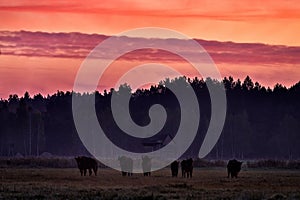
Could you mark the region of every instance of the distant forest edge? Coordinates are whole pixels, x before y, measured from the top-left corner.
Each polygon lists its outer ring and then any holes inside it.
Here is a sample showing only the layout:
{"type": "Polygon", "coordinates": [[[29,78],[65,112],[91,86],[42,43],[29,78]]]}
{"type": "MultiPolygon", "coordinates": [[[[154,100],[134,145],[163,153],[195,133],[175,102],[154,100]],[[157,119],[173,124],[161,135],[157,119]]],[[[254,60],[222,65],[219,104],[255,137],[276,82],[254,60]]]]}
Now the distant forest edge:
{"type": "MultiPolygon", "coordinates": [[[[300,81],[289,88],[277,83],[273,89],[262,86],[257,82],[253,82],[248,75],[243,81],[235,80],[231,77],[225,77],[222,81],[225,87],[227,98],[227,112],[225,124],[220,138],[215,146],[205,159],[223,160],[232,158],[243,159],[280,159],[293,160],[300,159],[300,81]]],[[[7,100],[0,99],[0,156],[39,156],[43,153],[59,156],[90,155],[80,140],[75,127],[72,114],[72,95],[77,95],[80,99],[92,94],[77,94],[79,93],[57,91],[57,93],[44,97],[40,93],[31,97],[27,91],[22,98],[11,94],[7,100]]],[[[151,105],[159,103],[164,106],[168,115],[165,126],[160,134],[161,138],[167,135],[174,138],[180,121],[180,106],[175,96],[168,88],[168,84],[177,84],[182,81],[189,83],[196,93],[199,102],[200,112],[200,120],[198,132],[192,144],[183,156],[196,158],[209,124],[211,113],[211,106],[209,94],[206,84],[209,80],[214,86],[219,86],[221,82],[209,78],[205,80],[197,78],[192,79],[184,77],[179,77],[171,80],[167,79],[148,89],[139,89],[133,93],[130,102],[130,110],[133,120],[140,125],[147,125],[149,121],[148,111],[151,105]]],[[[122,134],[113,119],[111,108],[111,97],[112,93],[132,92],[130,87],[124,83],[117,92],[112,89],[103,93],[95,92],[95,106],[100,125],[106,134],[110,134],[111,140],[119,146],[124,147],[130,142],[130,138],[125,138],[120,141],[118,137],[122,134]]],[[[134,147],[139,148],[139,141],[134,141],[138,143],[134,147]]]]}

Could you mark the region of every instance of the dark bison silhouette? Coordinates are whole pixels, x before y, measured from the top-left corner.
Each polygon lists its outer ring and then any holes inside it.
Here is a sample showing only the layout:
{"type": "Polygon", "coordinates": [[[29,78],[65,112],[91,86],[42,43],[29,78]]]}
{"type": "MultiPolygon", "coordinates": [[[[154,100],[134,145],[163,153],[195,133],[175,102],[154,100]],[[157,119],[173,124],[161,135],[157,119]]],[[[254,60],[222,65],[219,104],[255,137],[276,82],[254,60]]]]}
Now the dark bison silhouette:
{"type": "Polygon", "coordinates": [[[132,170],[133,172],[133,161],[132,159],[125,156],[122,156],[117,159],[119,160],[122,173],[122,176],[127,176],[125,175],[131,176],[133,175],[132,170]]]}
{"type": "Polygon", "coordinates": [[[178,175],[179,162],[177,161],[173,161],[171,164],[171,169],[172,177],[177,177],[178,175]]]}
{"type": "Polygon", "coordinates": [[[240,173],[242,162],[240,162],[235,159],[233,160],[229,160],[228,164],[227,165],[228,179],[231,175],[231,178],[235,178],[233,177],[237,178],[238,176],[239,171],[240,173]]]}
{"type": "Polygon", "coordinates": [[[193,160],[194,159],[190,158],[189,159],[181,161],[181,167],[182,173],[182,177],[192,178],[193,168],[193,160]]]}
{"type": "Polygon", "coordinates": [[[97,176],[97,173],[98,165],[96,160],[92,158],[83,156],[78,156],[80,157],[75,157],[76,163],[77,161],[78,169],[80,170],[81,176],[86,176],[87,169],[88,171],[89,169],[89,174],[91,177],[92,173],[92,169],[94,172],[95,176],[97,176]]]}
{"type": "Polygon", "coordinates": [[[144,176],[151,176],[151,158],[150,158],[147,156],[142,156],[142,167],[144,176]]]}

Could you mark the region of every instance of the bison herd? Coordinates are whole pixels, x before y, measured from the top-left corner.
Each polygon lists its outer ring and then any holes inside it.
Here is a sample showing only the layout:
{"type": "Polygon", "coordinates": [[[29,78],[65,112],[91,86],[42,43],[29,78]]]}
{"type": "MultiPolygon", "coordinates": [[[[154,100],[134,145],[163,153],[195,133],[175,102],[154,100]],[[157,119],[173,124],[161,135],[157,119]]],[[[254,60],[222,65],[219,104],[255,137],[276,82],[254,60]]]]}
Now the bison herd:
{"type": "MultiPolygon", "coordinates": [[[[179,161],[173,161],[170,166],[171,170],[171,174],[173,178],[178,176],[179,166],[180,165],[183,179],[184,178],[192,178],[193,170],[193,160],[194,159],[190,158],[185,160],[179,161]]],[[[97,176],[97,172],[98,166],[97,162],[95,159],[83,156],[80,156],[75,158],[76,161],[80,172],[81,176],[86,176],[87,169],[89,172],[90,177],[92,175],[92,171],[94,172],[95,176],[97,176]]],[[[133,174],[133,161],[132,159],[125,156],[122,156],[118,158],[120,165],[122,173],[122,176],[132,176],[133,174]]],[[[233,178],[237,178],[239,173],[241,169],[242,162],[240,162],[234,159],[235,160],[229,160],[229,161],[227,165],[228,179],[229,177],[233,178]]],[[[143,170],[143,175],[146,176],[151,176],[151,158],[147,156],[143,156],[141,165],[143,170]]]]}
{"type": "MultiPolygon", "coordinates": [[[[194,159],[190,158],[186,160],[182,160],[181,163],[182,178],[183,177],[192,178],[193,168],[193,160],[194,159]]],[[[178,176],[179,164],[180,162],[178,161],[173,161],[171,164],[171,171],[172,177],[176,177],[178,176]]]]}

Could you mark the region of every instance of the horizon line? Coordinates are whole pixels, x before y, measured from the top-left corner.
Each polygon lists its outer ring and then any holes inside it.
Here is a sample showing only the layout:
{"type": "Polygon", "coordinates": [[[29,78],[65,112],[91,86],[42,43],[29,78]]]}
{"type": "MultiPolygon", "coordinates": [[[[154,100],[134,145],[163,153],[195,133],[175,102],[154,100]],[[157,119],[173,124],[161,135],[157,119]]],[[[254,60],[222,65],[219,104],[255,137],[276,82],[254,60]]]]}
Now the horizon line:
{"type": "MultiPolygon", "coordinates": [[[[22,95],[24,96],[19,95],[21,94],[13,93],[9,94],[7,98],[0,97],[0,101],[8,101],[10,97],[12,97],[16,95],[18,99],[20,99],[24,97],[27,92],[29,96],[29,98],[33,99],[36,96],[40,95],[44,98],[48,98],[48,96],[52,96],[59,93],[59,92],[63,92],[65,94],[67,93],[85,95],[90,95],[97,92],[102,95],[106,91],[109,93],[113,90],[117,92],[119,91],[112,87],[109,88],[99,89],[97,89],[92,92],[78,92],[71,90],[63,90],[57,89],[56,92],[45,94],[40,93],[36,93],[32,95],[26,90],[25,91],[22,95]]],[[[277,86],[287,89],[285,90],[289,90],[299,84],[300,86],[300,79],[289,87],[283,84],[278,82],[273,86],[272,87],[263,85],[258,82],[259,81],[255,81],[248,75],[243,79],[239,79],[241,78],[234,79],[233,76],[225,76],[223,77],[221,82],[223,83],[224,79],[227,78],[227,79],[231,78],[233,79],[233,83],[235,83],[240,80],[241,85],[243,84],[244,80],[248,77],[249,77],[254,85],[253,85],[255,88],[255,83],[257,83],[261,86],[260,91],[263,87],[266,91],[270,90],[273,92],[276,86],[277,86]]],[[[192,78],[184,76],[180,76],[170,79],[170,81],[172,81],[178,78],[185,78],[187,83],[190,84],[187,80],[190,78],[193,82],[196,78],[200,81],[204,81],[204,83],[209,79],[213,81],[217,81],[220,82],[219,80],[208,77],[204,80],[203,78],[195,77],[192,78]]],[[[148,85],[150,86],[146,88],[139,88],[135,89],[131,88],[129,84],[125,83],[118,85],[119,89],[122,85],[128,85],[131,90],[131,94],[135,94],[138,90],[150,90],[151,87],[156,87],[160,85],[160,83],[148,85]]],[[[224,84],[224,89],[226,89],[225,86],[224,84]]],[[[163,87],[167,87],[163,85],[163,87]]]]}

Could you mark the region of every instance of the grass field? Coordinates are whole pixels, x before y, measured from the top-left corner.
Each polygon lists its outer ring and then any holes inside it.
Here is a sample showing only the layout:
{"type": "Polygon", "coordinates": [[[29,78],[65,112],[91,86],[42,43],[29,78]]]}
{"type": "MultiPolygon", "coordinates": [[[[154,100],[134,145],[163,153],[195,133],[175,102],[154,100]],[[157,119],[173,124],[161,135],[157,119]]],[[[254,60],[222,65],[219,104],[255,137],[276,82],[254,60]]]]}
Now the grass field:
{"type": "Polygon", "coordinates": [[[228,179],[226,176],[226,170],[222,168],[206,169],[200,168],[194,169],[194,176],[192,179],[174,178],[170,177],[170,169],[166,169],[152,173],[152,177],[144,177],[140,174],[134,174],[133,177],[122,177],[118,171],[107,169],[100,169],[97,177],[93,176],[81,177],[79,173],[78,169],[27,169],[8,168],[4,169],[0,169],[0,199],[300,199],[300,170],[271,170],[261,169],[243,170],[238,179],[228,179]]]}

